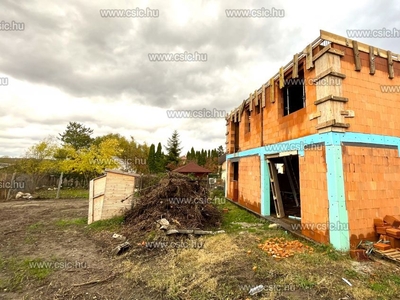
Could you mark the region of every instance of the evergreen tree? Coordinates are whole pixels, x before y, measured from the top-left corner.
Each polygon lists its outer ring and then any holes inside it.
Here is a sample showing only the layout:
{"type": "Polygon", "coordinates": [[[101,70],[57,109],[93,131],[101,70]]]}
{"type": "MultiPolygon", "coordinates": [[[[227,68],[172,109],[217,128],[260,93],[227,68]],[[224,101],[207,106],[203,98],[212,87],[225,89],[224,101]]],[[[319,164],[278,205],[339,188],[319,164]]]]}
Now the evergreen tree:
{"type": "Polygon", "coordinates": [[[220,145],[217,150],[218,154],[218,157],[223,155],[225,153],[224,149],[222,145],[220,145]]]}
{"type": "Polygon", "coordinates": [[[86,127],[82,124],[75,122],[69,122],[65,131],[59,134],[59,138],[62,142],[64,146],[68,145],[72,146],[76,151],[83,148],[88,149],[94,140],[90,137],[93,133],[93,129],[86,127]]]}
{"type": "Polygon", "coordinates": [[[190,151],[191,160],[193,161],[197,161],[196,158],[196,154],[194,148],[192,147],[190,151]]]}
{"type": "Polygon", "coordinates": [[[162,151],[162,146],[160,142],[159,141],[157,148],[157,150],[155,154],[155,161],[156,169],[156,173],[161,173],[165,171],[165,161],[164,154],[162,151]]]}
{"type": "Polygon", "coordinates": [[[186,159],[187,161],[191,160],[190,154],[189,150],[186,155],[186,159]]]}
{"type": "Polygon", "coordinates": [[[175,129],[172,135],[168,140],[166,148],[167,152],[167,164],[174,164],[176,167],[179,163],[179,161],[180,153],[182,148],[180,146],[179,135],[178,133],[175,129]]]}
{"type": "Polygon", "coordinates": [[[149,172],[152,173],[156,173],[157,171],[156,160],[155,145],[153,144],[151,144],[147,161],[148,162],[149,172]]]}

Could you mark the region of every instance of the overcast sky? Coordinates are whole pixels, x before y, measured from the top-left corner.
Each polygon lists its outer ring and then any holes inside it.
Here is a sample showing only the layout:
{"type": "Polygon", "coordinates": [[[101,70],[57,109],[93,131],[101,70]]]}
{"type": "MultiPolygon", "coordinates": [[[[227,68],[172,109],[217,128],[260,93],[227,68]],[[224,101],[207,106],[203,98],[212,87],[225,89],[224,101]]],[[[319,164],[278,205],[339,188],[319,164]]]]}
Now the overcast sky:
{"type": "MultiPolygon", "coordinates": [[[[94,130],[94,137],[115,132],[149,144],[161,142],[164,146],[174,129],[178,130],[185,153],[193,146],[197,149],[211,149],[225,144],[225,118],[168,118],[166,110],[217,110],[229,112],[269,79],[298,52],[318,37],[320,28],[346,37],[346,29],[400,29],[400,1],[394,1],[201,1],[76,1],[33,0],[27,1],[1,0],[0,5],[0,97],[0,154],[15,157],[23,155],[28,147],[47,137],[64,131],[69,121],[80,122],[94,130]],[[284,9],[284,17],[227,18],[225,9],[263,9],[284,9]],[[159,17],[101,17],[100,9],[137,9],[156,9],[159,17]],[[148,53],[185,53],[207,54],[207,61],[150,61],[148,53]],[[13,22],[22,25],[24,30],[13,31],[5,30],[4,24],[13,22]]],[[[400,53],[400,38],[358,39],[359,41],[400,53]]]]}

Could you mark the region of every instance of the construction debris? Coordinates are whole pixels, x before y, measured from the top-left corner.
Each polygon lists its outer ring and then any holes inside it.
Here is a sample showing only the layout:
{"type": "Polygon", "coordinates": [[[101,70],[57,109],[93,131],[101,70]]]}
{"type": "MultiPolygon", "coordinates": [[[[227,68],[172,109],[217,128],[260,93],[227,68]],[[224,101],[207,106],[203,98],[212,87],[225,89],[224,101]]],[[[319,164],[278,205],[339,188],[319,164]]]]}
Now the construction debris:
{"type": "Polygon", "coordinates": [[[222,214],[215,206],[208,201],[208,192],[206,188],[200,185],[198,181],[187,176],[174,172],[169,172],[166,177],[160,180],[158,184],[147,190],[136,202],[132,209],[128,211],[125,218],[127,225],[132,227],[135,231],[139,230],[144,231],[159,228],[167,230],[174,230],[192,228],[193,230],[220,227],[222,214]]]}
{"type": "Polygon", "coordinates": [[[29,193],[18,192],[15,197],[15,199],[23,198],[24,199],[31,199],[34,197],[29,193]]]}
{"type": "Polygon", "coordinates": [[[113,249],[111,253],[114,255],[120,255],[128,250],[131,246],[132,245],[128,242],[125,242],[119,245],[115,248],[113,249]]]}
{"type": "Polygon", "coordinates": [[[122,242],[125,242],[127,238],[126,237],[119,234],[114,233],[112,236],[112,238],[122,242]]]}
{"type": "Polygon", "coordinates": [[[265,241],[264,244],[259,244],[258,247],[264,251],[269,255],[275,258],[280,259],[290,257],[297,253],[313,253],[314,249],[311,247],[303,244],[297,240],[292,241],[288,241],[284,238],[270,238],[265,241]]]}
{"type": "Polygon", "coordinates": [[[179,234],[186,234],[203,235],[207,235],[224,233],[226,232],[224,230],[214,231],[195,230],[187,229],[171,229],[166,232],[166,235],[179,234]]]}
{"type": "Polygon", "coordinates": [[[387,250],[391,248],[395,249],[400,248],[400,216],[386,215],[383,219],[377,218],[374,219],[374,225],[376,234],[379,235],[379,241],[373,246],[378,250],[387,250]],[[379,245],[383,243],[384,245],[379,245]]]}

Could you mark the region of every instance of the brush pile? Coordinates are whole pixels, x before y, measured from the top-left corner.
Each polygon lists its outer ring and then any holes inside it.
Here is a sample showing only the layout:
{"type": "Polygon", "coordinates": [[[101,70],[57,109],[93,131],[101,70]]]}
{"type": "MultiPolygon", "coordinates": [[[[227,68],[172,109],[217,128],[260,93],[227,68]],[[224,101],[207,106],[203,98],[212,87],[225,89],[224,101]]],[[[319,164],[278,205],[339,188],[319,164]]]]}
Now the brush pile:
{"type": "Polygon", "coordinates": [[[166,177],[161,179],[157,184],[143,191],[142,195],[134,203],[131,210],[127,212],[125,220],[126,224],[136,231],[138,230],[143,231],[152,230],[161,219],[167,219],[174,229],[201,229],[214,228],[219,226],[221,221],[221,212],[211,203],[212,201],[208,197],[208,191],[197,180],[178,173],[170,172],[166,177]]]}

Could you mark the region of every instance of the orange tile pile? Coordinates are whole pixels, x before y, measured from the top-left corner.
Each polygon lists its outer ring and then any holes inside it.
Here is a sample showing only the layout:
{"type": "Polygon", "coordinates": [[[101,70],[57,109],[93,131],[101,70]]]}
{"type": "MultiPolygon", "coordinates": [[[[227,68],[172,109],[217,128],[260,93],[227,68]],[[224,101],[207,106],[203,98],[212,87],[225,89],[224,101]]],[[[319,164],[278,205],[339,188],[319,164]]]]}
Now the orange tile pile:
{"type": "Polygon", "coordinates": [[[290,257],[297,253],[313,253],[314,249],[311,247],[303,244],[299,241],[296,240],[292,241],[288,241],[284,238],[271,238],[266,240],[263,244],[259,244],[258,247],[267,253],[268,255],[278,259],[290,257]]]}

